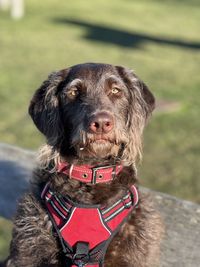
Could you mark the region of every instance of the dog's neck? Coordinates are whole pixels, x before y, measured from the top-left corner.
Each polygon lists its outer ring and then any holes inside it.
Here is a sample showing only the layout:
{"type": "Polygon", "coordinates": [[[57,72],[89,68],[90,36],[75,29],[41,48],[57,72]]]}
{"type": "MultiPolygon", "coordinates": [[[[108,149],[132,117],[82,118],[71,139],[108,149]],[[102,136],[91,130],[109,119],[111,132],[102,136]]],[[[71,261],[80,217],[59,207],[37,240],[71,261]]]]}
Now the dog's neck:
{"type": "Polygon", "coordinates": [[[104,183],[112,181],[122,170],[123,169],[123,165],[115,162],[112,163],[104,162],[104,164],[101,162],[96,162],[91,165],[87,164],[72,164],[65,161],[66,162],[62,162],[57,165],[57,172],[59,173],[66,174],[70,179],[74,179],[82,182],[91,184],[104,183]]]}

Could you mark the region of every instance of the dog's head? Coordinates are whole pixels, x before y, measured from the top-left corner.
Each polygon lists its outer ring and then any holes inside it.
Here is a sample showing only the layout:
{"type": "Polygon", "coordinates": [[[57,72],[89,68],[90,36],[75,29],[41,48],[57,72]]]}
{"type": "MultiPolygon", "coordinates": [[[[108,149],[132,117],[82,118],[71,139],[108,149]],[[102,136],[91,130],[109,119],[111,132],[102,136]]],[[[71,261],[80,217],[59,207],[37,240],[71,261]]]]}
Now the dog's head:
{"type": "Polygon", "coordinates": [[[123,67],[104,64],[89,63],[74,66],[51,74],[48,78],[35,93],[29,107],[29,113],[38,129],[47,137],[48,144],[60,153],[63,157],[68,156],[75,156],[79,158],[89,157],[102,159],[112,157],[117,157],[122,153],[123,160],[130,164],[136,161],[137,156],[141,154],[141,136],[147,119],[154,108],[155,102],[154,97],[145,84],[131,71],[123,67]]]}

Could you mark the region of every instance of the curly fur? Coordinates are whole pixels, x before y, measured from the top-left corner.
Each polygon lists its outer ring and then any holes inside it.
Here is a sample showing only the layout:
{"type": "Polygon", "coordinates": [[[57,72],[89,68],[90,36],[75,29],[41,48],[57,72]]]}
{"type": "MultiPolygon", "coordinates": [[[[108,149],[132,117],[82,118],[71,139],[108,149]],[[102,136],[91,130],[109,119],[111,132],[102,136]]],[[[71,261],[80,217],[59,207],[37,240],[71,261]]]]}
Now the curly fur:
{"type": "MultiPolygon", "coordinates": [[[[142,151],[142,135],[144,127],[154,108],[155,102],[153,95],[145,84],[131,71],[123,67],[104,64],[87,63],[74,66],[51,74],[48,78],[35,93],[29,107],[29,112],[36,126],[47,137],[47,144],[40,149],[38,159],[38,167],[34,172],[31,183],[32,187],[31,193],[25,195],[19,204],[14,224],[13,237],[11,244],[10,255],[7,261],[6,267],[59,267],[67,265],[60,249],[60,244],[54,235],[43,204],[40,198],[41,192],[46,182],[50,182],[51,189],[64,195],[69,195],[73,200],[87,204],[111,205],[124,194],[129,187],[137,182],[136,167],[137,159],[141,159],[142,151]],[[62,161],[66,161],[75,164],[81,164],[85,163],[96,164],[100,162],[111,163],[119,161],[124,165],[123,171],[110,183],[94,185],[84,184],[56,172],[56,165],[62,161]],[[92,116],[102,111],[107,113],[114,118],[114,128],[108,133],[97,134],[88,130],[92,116]],[[120,89],[115,96],[112,92],[113,87],[120,89]],[[99,143],[97,136],[103,138],[99,143]],[[71,93],[74,89],[75,93],[71,93]]],[[[105,267],[119,266],[124,267],[152,267],[158,265],[160,240],[163,232],[161,220],[148,197],[140,194],[140,202],[138,208],[133,212],[128,220],[122,227],[109,246],[105,259],[105,267]]]]}

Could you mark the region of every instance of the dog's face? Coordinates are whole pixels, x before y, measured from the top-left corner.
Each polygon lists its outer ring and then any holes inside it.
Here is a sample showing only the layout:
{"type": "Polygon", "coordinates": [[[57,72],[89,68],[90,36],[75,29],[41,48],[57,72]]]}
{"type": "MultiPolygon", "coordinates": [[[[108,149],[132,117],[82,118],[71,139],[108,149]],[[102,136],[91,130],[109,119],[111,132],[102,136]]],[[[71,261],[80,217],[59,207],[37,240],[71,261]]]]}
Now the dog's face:
{"type": "Polygon", "coordinates": [[[129,162],[133,162],[141,150],[141,136],[146,120],[153,110],[155,102],[153,96],[145,84],[131,71],[122,67],[103,64],[88,63],[74,66],[70,68],[59,71],[50,75],[48,80],[43,83],[41,87],[37,90],[32,100],[29,108],[29,112],[34,122],[40,131],[47,137],[48,143],[56,148],[63,156],[68,155],[75,155],[80,158],[89,157],[102,158],[117,157],[121,151],[122,146],[124,147],[123,154],[124,159],[129,162]]]}

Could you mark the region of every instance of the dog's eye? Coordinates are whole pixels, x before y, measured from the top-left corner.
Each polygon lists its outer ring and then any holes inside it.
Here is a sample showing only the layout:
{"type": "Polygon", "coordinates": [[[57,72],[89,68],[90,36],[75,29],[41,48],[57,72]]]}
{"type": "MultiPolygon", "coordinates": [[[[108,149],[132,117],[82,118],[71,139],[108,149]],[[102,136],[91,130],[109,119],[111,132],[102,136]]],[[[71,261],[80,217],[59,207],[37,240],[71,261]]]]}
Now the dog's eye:
{"type": "Polygon", "coordinates": [[[73,88],[71,89],[67,92],[67,96],[70,98],[75,98],[79,93],[79,92],[77,88],[73,88]]]}
{"type": "Polygon", "coordinates": [[[113,94],[117,94],[120,93],[121,90],[119,88],[115,87],[114,86],[111,90],[112,95],[113,94]]]}

